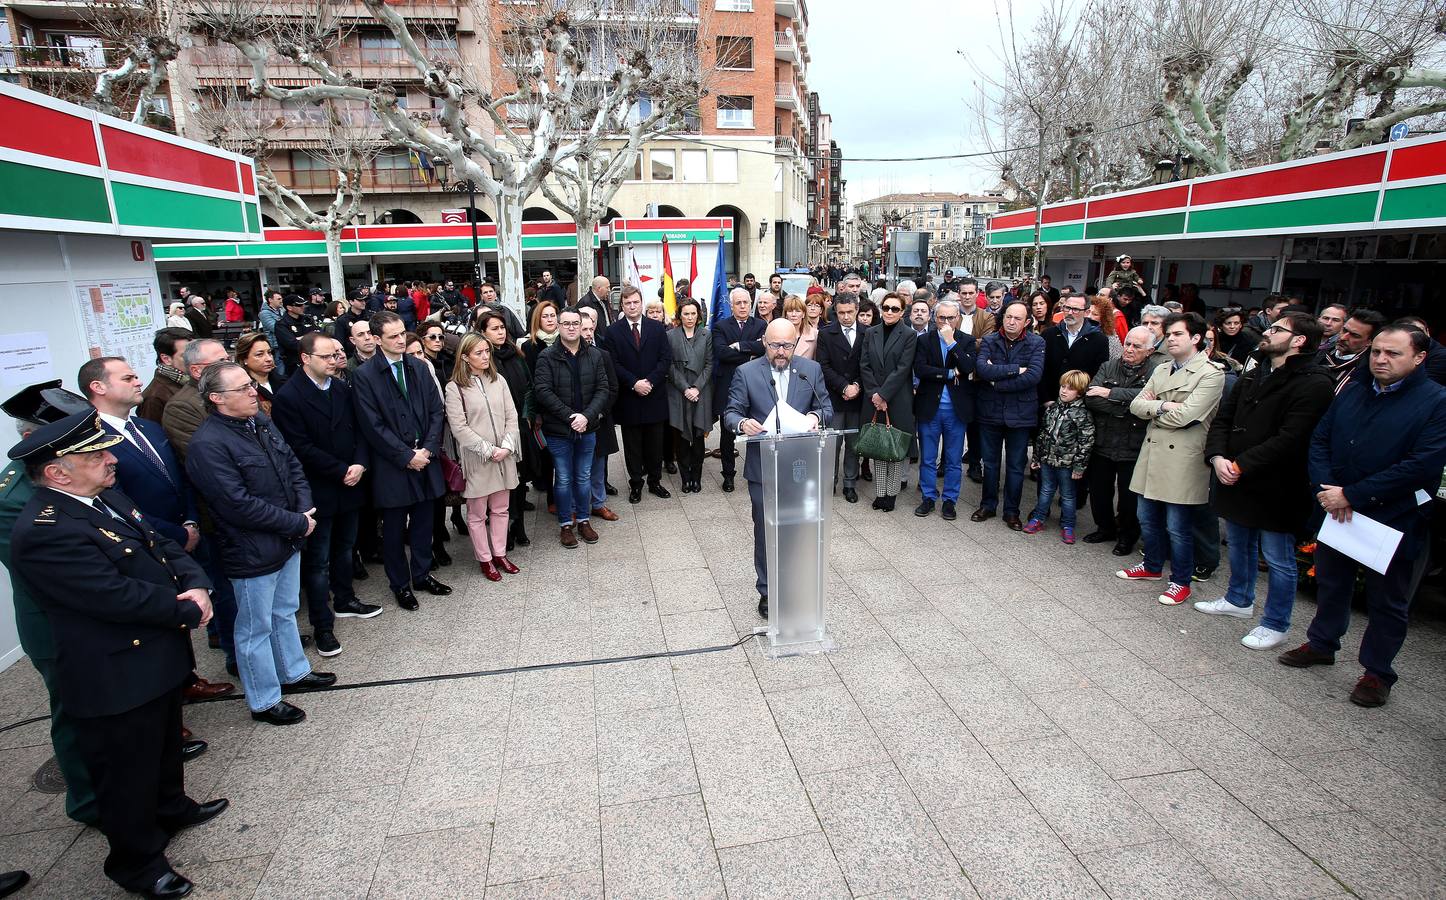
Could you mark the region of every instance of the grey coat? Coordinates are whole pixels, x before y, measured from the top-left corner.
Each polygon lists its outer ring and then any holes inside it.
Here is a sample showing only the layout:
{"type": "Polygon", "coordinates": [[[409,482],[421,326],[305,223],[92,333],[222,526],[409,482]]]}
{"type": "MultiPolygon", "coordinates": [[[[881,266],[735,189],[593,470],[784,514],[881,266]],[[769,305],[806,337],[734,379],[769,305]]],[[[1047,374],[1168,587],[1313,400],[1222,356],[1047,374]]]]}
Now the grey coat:
{"type": "Polygon", "coordinates": [[[712,340],[708,329],[700,326],[695,329],[693,339],[688,340],[681,326],[669,331],[667,336],[672,356],[667,385],[669,420],[671,427],[690,439],[709,430],[713,419],[712,373],[713,367],[712,340]],[[687,401],[683,393],[687,388],[697,388],[701,394],[697,402],[687,401]]]}

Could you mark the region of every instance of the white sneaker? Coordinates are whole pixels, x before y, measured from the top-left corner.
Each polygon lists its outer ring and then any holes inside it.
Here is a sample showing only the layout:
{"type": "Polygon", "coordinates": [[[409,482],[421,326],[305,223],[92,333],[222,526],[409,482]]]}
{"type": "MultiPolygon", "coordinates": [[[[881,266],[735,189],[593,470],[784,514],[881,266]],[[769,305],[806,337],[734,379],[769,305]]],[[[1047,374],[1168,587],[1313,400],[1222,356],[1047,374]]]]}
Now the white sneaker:
{"type": "Polygon", "coordinates": [[[1253,614],[1253,606],[1241,608],[1222,598],[1206,601],[1200,601],[1193,604],[1194,608],[1200,612],[1211,615],[1217,615],[1241,618],[1251,618],[1253,614]]]}
{"type": "Polygon", "coordinates": [[[1284,642],[1287,636],[1285,632],[1276,631],[1262,625],[1254,628],[1251,632],[1241,639],[1241,643],[1247,648],[1255,650],[1268,650],[1274,648],[1284,642]]]}

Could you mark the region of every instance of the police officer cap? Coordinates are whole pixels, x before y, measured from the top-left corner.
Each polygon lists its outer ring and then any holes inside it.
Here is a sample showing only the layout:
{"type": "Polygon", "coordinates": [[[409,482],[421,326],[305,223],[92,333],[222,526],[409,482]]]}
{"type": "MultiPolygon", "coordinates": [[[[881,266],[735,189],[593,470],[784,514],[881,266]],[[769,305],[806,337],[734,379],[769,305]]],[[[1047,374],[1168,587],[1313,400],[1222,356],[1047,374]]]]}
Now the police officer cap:
{"type": "Polygon", "coordinates": [[[301,296],[294,294],[290,294],[285,297],[283,303],[284,307],[304,307],[307,301],[301,296]]]}
{"type": "Polygon", "coordinates": [[[28,465],[44,463],[69,455],[94,452],[114,446],[124,440],[123,436],[105,430],[94,408],[42,426],[11,448],[8,455],[11,459],[21,461],[28,465]]]}
{"type": "Polygon", "coordinates": [[[45,423],[56,422],[76,413],[93,411],[90,403],[82,396],[62,388],[60,378],[52,381],[29,385],[0,404],[0,411],[13,418],[30,422],[45,423]]]}

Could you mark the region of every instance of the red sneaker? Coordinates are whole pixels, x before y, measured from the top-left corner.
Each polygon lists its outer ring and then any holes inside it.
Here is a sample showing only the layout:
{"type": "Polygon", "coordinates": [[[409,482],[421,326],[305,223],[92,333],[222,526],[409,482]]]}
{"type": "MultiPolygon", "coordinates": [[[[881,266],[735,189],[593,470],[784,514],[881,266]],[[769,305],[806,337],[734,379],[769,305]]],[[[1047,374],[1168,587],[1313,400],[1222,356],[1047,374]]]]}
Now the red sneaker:
{"type": "Polygon", "coordinates": [[[1150,571],[1142,562],[1123,570],[1116,571],[1117,577],[1127,580],[1147,580],[1160,579],[1163,575],[1162,571],[1150,571]]]}
{"type": "Polygon", "coordinates": [[[1157,598],[1159,603],[1172,606],[1179,605],[1188,600],[1191,595],[1191,590],[1189,586],[1170,582],[1164,592],[1157,598]]]}

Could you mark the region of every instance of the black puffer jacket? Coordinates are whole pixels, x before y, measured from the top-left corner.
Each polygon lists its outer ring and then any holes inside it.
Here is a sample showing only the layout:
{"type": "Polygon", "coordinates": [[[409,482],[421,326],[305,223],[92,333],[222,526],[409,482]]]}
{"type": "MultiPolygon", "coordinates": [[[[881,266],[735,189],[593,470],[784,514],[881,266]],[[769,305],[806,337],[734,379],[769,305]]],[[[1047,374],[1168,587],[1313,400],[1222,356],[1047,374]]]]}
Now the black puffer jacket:
{"type": "Polygon", "coordinates": [[[223,571],[230,578],[258,577],[278,571],[303,544],[309,523],[303,512],[313,507],[310,487],[300,463],[269,418],[260,413],[252,420],[236,419],[213,413],[200,425],[190,443],[185,466],[192,483],[204,497],[217,526],[223,571]],[[248,428],[248,420],[255,423],[254,435],[248,428]]]}
{"type": "Polygon", "coordinates": [[[570,424],[572,414],[581,413],[587,418],[587,432],[596,432],[604,415],[612,405],[612,397],[602,352],[592,345],[580,344],[574,365],[566,348],[560,340],[539,355],[534,375],[533,397],[537,415],[541,418],[543,431],[547,436],[575,436],[570,424]]]}

